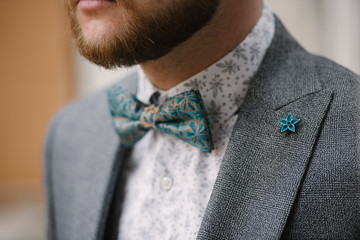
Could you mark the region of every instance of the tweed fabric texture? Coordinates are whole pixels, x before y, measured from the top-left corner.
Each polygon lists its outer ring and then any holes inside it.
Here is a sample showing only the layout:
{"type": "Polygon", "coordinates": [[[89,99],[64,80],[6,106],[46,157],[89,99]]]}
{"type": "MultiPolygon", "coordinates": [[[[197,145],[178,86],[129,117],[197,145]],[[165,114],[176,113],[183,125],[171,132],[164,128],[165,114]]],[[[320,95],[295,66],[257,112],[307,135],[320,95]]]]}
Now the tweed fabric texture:
{"type": "Polygon", "coordinates": [[[309,55],[296,43],[277,20],[274,40],[260,69],[254,80],[235,127],[209,203],[197,239],[356,239],[360,238],[359,213],[360,205],[358,139],[358,103],[359,77],[345,69],[323,58],[309,55]],[[281,134],[278,125],[271,120],[285,117],[290,112],[301,118],[295,133],[281,134]],[[352,128],[345,127],[344,123],[352,128]]]}

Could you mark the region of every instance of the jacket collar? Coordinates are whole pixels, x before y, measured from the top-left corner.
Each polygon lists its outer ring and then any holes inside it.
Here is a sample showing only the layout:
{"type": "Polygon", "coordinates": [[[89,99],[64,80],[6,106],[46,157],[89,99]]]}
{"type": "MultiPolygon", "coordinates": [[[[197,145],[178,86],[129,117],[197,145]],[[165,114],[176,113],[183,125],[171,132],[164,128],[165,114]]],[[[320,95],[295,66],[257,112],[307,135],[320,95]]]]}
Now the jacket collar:
{"type": "Polygon", "coordinates": [[[272,43],[257,74],[252,81],[248,94],[242,106],[227,149],[210,199],[198,235],[198,239],[278,239],[281,235],[310,159],[318,134],[332,98],[332,92],[322,88],[317,78],[311,55],[305,52],[286,31],[280,21],[276,17],[276,32],[272,43]],[[286,117],[289,112],[301,120],[296,126],[296,133],[280,133],[281,126],[278,121],[286,117]]]}

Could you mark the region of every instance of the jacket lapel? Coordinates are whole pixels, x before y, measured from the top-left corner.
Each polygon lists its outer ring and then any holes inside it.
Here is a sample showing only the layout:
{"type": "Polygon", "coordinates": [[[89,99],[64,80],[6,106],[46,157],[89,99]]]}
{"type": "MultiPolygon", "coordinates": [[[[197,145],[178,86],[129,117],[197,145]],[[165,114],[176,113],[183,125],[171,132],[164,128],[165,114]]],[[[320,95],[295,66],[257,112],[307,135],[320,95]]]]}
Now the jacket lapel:
{"type": "Polygon", "coordinates": [[[100,94],[86,100],[70,106],[65,109],[68,113],[60,115],[61,119],[53,124],[54,128],[50,133],[57,136],[53,138],[51,135],[48,143],[52,149],[47,159],[47,172],[51,178],[49,189],[51,203],[50,210],[55,218],[50,219],[50,224],[49,228],[50,234],[49,239],[96,239],[98,229],[102,228],[104,218],[109,200],[108,192],[114,181],[113,175],[119,165],[115,157],[118,150],[119,143],[119,139],[111,127],[111,121],[105,94],[100,94]]]}
{"type": "Polygon", "coordinates": [[[240,110],[237,122],[235,126],[226,152],[198,235],[198,239],[279,239],[305,173],[323,121],[332,99],[332,92],[322,88],[316,79],[313,64],[307,53],[289,36],[277,18],[275,36],[260,69],[254,78],[246,99],[240,110]],[[280,133],[281,125],[278,120],[286,118],[289,112],[301,120],[296,126],[296,133],[287,132],[280,133]]]}
{"type": "MultiPolygon", "coordinates": [[[[110,239],[109,237],[114,238],[113,234],[117,230],[113,228],[115,227],[120,213],[118,204],[114,203],[114,201],[119,199],[119,197],[113,193],[121,194],[121,192],[114,190],[117,186],[119,189],[119,182],[121,175],[123,164],[127,157],[129,153],[130,149],[123,147],[120,140],[119,136],[116,135],[116,141],[114,138],[113,142],[118,142],[117,152],[112,146],[111,151],[115,153],[113,157],[107,158],[110,160],[103,163],[105,167],[112,170],[106,171],[105,181],[102,183],[104,188],[107,190],[99,196],[103,204],[98,205],[103,207],[99,211],[99,216],[96,234],[96,239],[110,239]]],[[[136,94],[137,88],[137,74],[132,74],[125,79],[117,83],[119,85],[131,92],[132,94],[136,94]]],[[[109,111],[109,107],[107,105],[105,110],[109,111]]],[[[115,132],[115,129],[111,129],[112,132],[115,132]]],[[[111,123],[111,119],[109,119],[108,123],[111,123]]],[[[110,116],[110,111],[107,116],[111,117],[110,116]]]]}
{"type": "MultiPolygon", "coordinates": [[[[53,161],[47,163],[47,172],[51,178],[49,193],[54,192],[51,196],[51,204],[50,209],[57,218],[50,218],[49,238],[54,239],[103,239],[104,230],[117,177],[126,153],[121,146],[120,139],[113,128],[110,115],[106,93],[104,92],[76,105],[68,107],[64,119],[58,123],[53,124],[56,132],[56,138],[49,136],[48,146],[56,145],[53,152],[47,156],[48,161],[53,161]]],[[[118,83],[133,92],[136,90],[136,76],[133,76],[118,83]]]]}

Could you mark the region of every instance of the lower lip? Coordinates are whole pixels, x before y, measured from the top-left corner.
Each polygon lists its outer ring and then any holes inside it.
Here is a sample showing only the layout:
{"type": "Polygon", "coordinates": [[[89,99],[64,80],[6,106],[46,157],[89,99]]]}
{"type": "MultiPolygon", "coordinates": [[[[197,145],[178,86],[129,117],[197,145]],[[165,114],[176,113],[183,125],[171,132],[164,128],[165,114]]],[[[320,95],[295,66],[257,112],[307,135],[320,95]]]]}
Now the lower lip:
{"type": "Polygon", "coordinates": [[[104,8],[110,7],[118,4],[115,2],[104,0],[80,0],[77,5],[77,7],[81,10],[89,11],[98,10],[104,8]]]}

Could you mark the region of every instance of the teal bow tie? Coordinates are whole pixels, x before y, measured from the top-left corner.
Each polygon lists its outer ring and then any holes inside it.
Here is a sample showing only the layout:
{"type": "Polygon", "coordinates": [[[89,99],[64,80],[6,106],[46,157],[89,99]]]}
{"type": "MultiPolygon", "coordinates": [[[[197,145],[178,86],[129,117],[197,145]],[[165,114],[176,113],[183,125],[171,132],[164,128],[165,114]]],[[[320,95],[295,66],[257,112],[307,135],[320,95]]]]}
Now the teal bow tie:
{"type": "Polygon", "coordinates": [[[155,104],[147,105],[138,100],[134,95],[117,85],[114,85],[109,88],[107,93],[114,127],[121,138],[121,143],[128,147],[134,144],[144,136],[149,129],[155,129],[176,137],[192,145],[197,147],[206,152],[210,152],[214,149],[210,124],[206,111],[204,107],[199,90],[191,90],[177,95],[166,100],[164,104],[160,105],[155,104]]]}

